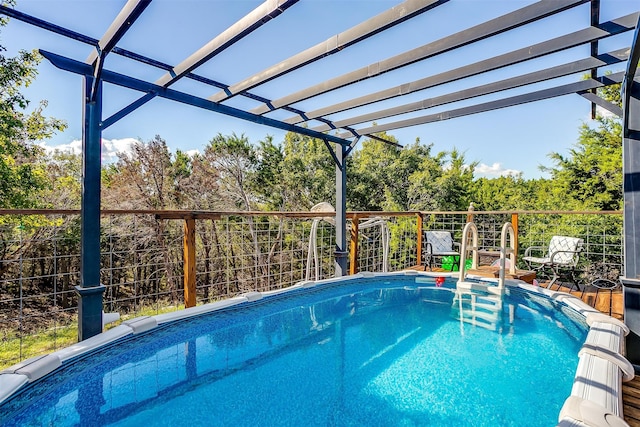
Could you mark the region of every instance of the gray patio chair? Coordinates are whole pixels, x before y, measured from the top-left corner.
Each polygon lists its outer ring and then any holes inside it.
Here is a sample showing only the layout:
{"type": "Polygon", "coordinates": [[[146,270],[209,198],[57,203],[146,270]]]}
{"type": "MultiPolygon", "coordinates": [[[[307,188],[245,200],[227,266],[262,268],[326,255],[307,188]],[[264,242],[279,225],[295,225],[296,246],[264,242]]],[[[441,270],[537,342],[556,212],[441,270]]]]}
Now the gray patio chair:
{"type": "Polygon", "coordinates": [[[575,275],[575,269],[578,263],[580,252],[582,251],[584,242],[583,239],[565,236],[552,236],[548,247],[538,246],[533,246],[526,249],[523,259],[530,270],[539,271],[550,270],[553,276],[547,287],[548,289],[559,279],[561,270],[570,273],[572,281],[572,287],[574,283],[579,290],[580,288],[575,275]],[[540,254],[542,256],[534,256],[540,254]]]}
{"type": "Polygon", "coordinates": [[[424,266],[424,270],[433,268],[433,263],[436,258],[441,258],[447,256],[452,256],[454,261],[451,265],[451,272],[459,262],[460,256],[459,248],[460,244],[453,241],[452,234],[448,231],[423,231],[423,251],[425,263],[424,266]]]}

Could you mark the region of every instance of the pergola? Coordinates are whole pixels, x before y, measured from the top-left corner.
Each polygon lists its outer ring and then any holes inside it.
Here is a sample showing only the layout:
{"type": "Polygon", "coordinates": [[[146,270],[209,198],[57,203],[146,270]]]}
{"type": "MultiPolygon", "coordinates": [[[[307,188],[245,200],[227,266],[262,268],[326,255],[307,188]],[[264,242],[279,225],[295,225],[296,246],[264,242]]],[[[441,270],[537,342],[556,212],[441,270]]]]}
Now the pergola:
{"type": "Polygon", "coordinates": [[[0,13],[91,46],[89,56],[80,60],[41,50],[41,54],[58,68],[81,75],[83,80],[83,184],[81,208],[81,281],[77,289],[79,296],[79,338],[83,340],[102,332],[102,296],[105,288],[100,282],[100,184],[102,131],[157,97],[163,98],[225,115],[322,140],[335,163],[336,175],[336,224],[335,275],[345,275],[347,270],[346,199],[347,172],[345,161],[362,137],[385,141],[377,133],[429,123],[577,93],[591,103],[593,116],[597,105],[623,118],[624,226],[624,275],[625,321],[632,331],[627,341],[628,359],[640,366],[640,80],[634,80],[640,56],[638,12],[604,22],[600,20],[601,0],[541,0],[506,14],[398,54],[274,99],[268,99],[258,94],[262,86],[333,55],[348,55],[348,49],[394,27],[398,27],[449,2],[445,0],[407,0],[378,15],[248,77],[236,82],[219,82],[195,71],[226,49],[232,49],[263,25],[278,25],[275,19],[297,4],[300,0],[267,0],[177,65],[168,64],[117,46],[126,32],[135,30],[135,22],[150,6],[152,0],[128,0],[105,34],[99,40],[1,5],[0,13]],[[380,77],[412,65],[518,29],[528,29],[533,24],[581,6],[590,8],[589,19],[582,29],[482,60],[436,73],[426,73],[419,79],[388,88],[380,77]],[[590,55],[541,70],[531,65],[526,73],[506,78],[496,77],[488,83],[404,103],[384,104],[391,99],[412,99],[408,95],[522,63],[531,64],[533,60],[568,51],[579,46],[589,46],[590,55]],[[304,100],[316,99],[368,79],[379,79],[383,88],[330,105],[303,111],[304,100]],[[107,56],[121,56],[164,73],[154,82],[142,80],[106,67],[107,56]],[[140,97],[109,117],[103,117],[103,83],[115,85],[138,93],[140,97]],[[599,41],[618,34],[633,31],[633,40],[628,47],[607,52],[599,52],[599,41]],[[623,109],[597,96],[596,88],[622,83],[623,109]],[[205,86],[206,93],[197,95],[171,88],[175,83],[187,78],[205,86]],[[430,114],[431,108],[469,99],[465,106],[430,114]],[[559,78],[588,72],[588,78],[569,83],[555,83],[559,78]],[[609,74],[601,72],[604,67],[626,62],[626,71],[609,74]],[[252,101],[251,108],[239,108],[231,102],[239,97],[252,101]],[[491,101],[474,100],[489,93],[501,96],[491,101]],[[517,96],[506,92],[516,88],[530,88],[517,96]],[[541,82],[553,83],[542,90],[532,86],[541,82]]]}

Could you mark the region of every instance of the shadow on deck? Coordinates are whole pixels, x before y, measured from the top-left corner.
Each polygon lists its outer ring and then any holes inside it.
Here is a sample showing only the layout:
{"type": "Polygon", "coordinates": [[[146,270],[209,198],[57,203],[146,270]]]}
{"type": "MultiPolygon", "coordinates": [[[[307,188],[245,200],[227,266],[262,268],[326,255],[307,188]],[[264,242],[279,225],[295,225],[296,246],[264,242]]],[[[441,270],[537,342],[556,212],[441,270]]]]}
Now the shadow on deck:
{"type": "MultiPolygon", "coordinates": [[[[617,288],[609,290],[607,289],[599,289],[592,286],[588,286],[584,289],[580,291],[574,288],[572,289],[566,286],[559,286],[558,290],[572,294],[582,299],[587,304],[606,314],[618,319],[623,320],[623,298],[622,289],[619,285],[617,288]]],[[[552,289],[556,290],[555,284],[552,289]]]]}

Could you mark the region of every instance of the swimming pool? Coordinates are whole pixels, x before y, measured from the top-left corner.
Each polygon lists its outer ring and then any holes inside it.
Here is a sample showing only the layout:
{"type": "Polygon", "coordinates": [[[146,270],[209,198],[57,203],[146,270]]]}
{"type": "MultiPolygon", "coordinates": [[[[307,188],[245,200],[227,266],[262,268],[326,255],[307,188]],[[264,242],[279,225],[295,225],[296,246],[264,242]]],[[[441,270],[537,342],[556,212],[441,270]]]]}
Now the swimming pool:
{"type": "MultiPolygon", "coordinates": [[[[456,294],[453,278],[437,285],[434,276],[407,274],[389,274],[303,284],[290,291],[266,295],[255,293],[214,305],[136,320],[96,338],[100,342],[96,350],[87,350],[92,343],[81,343],[53,354],[61,366],[39,379],[21,387],[0,406],[0,424],[6,426],[47,425],[137,426],[142,425],[401,425],[554,426],[566,397],[572,393],[580,349],[587,338],[588,327],[583,313],[560,300],[516,286],[509,286],[504,297],[456,294]]],[[[20,368],[8,371],[3,377],[21,375],[20,368]]]]}

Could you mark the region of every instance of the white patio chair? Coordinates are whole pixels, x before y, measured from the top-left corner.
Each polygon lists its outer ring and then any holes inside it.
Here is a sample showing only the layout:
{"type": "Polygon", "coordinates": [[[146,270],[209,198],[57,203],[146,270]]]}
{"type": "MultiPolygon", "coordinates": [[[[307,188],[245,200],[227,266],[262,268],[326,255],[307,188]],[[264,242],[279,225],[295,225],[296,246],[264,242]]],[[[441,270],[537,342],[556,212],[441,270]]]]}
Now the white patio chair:
{"type": "Polygon", "coordinates": [[[552,236],[548,247],[538,246],[533,246],[526,249],[523,259],[530,270],[541,271],[547,269],[551,270],[554,276],[546,288],[550,288],[559,278],[561,269],[567,271],[571,274],[572,282],[579,290],[580,287],[576,280],[575,271],[584,242],[583,239],[565,236],[552,236]],[[540,256],[534,256],[538,254],[543,254],[540,256]]]}
{"type": "Polygon", "coordinates": [[[433,263],[436,258],[441,258],[447,256],[452,256],[454,261],[451,265],[451,270],[458,265],[460,256],[459,243],[453,241],[452,234],[448,231],[423,231],[423,251],[425,263],[424,266],[424,270],[433,268],[433,263]]]}

